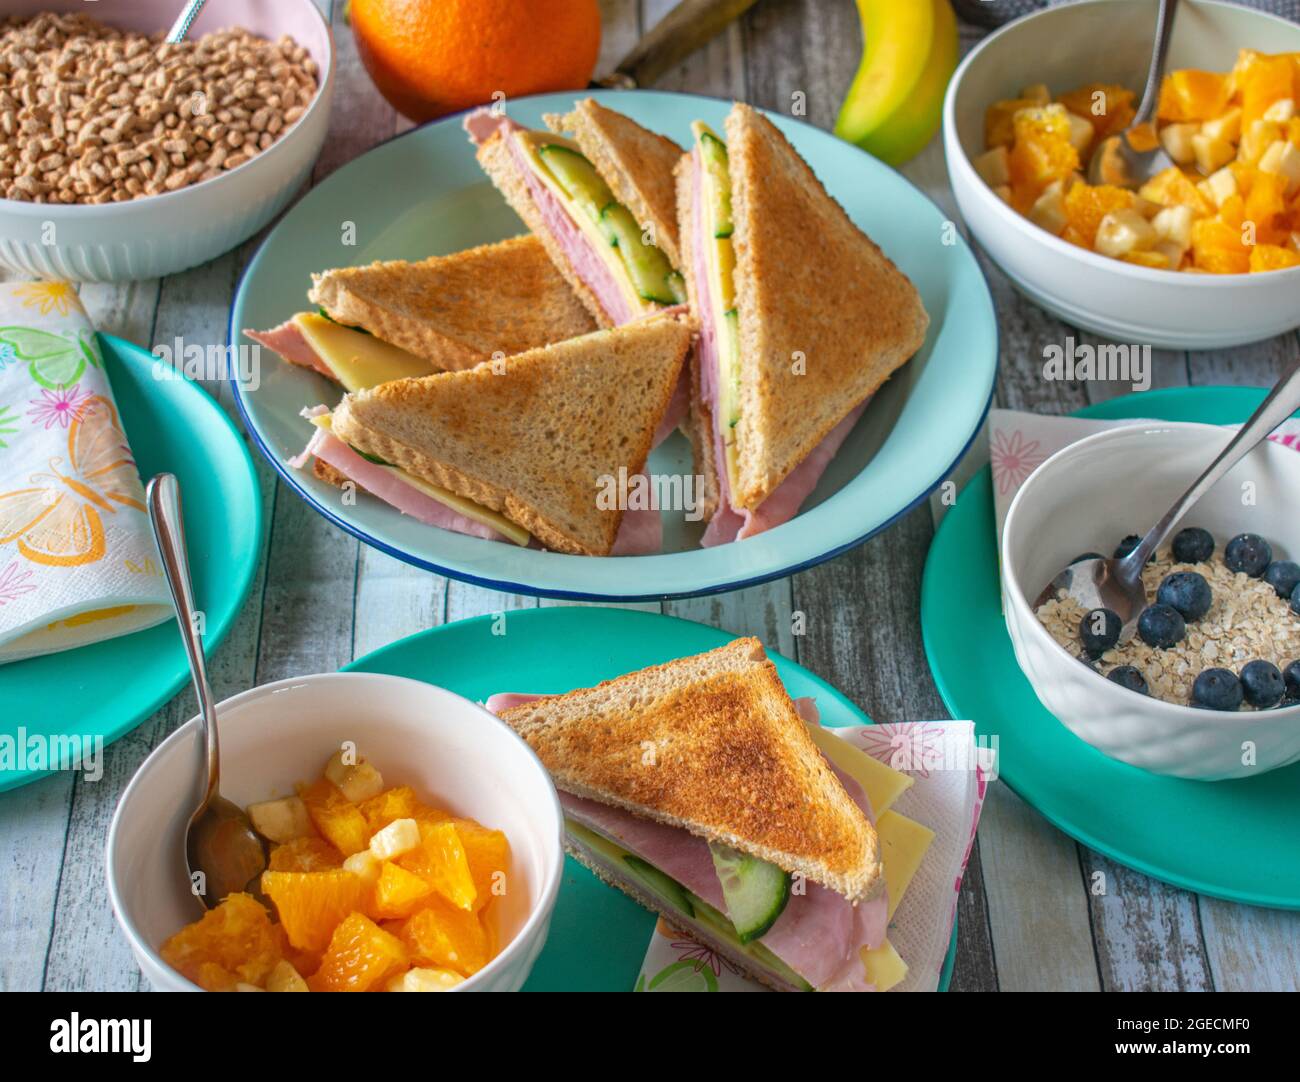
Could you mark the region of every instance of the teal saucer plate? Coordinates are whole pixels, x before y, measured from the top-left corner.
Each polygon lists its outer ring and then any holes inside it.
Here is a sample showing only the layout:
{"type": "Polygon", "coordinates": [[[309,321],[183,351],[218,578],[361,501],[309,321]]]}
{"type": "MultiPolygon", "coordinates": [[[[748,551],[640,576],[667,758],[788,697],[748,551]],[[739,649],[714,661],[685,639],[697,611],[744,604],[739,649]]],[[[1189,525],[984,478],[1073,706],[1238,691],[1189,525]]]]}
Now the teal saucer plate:
{"type": "MultiPolygon", "coordinates": [[[[973,720],[980,736],[997,737],[1000,779],[1062,831],[1105,856],[1155,878],[1201,894],[1261,906],[1300,910],[1300,763],[1241,781],[1200,782],[1157,775],[1109,758],[1075,736],[1042,706],[1016,661],[1002,615],[990,470],[986,467],[972,479],[939,528],[927,560],[922,588],[921,617],[925,649],[941,696],[953,717],[973,720]]],[[[1226,424],[1243,422],[1261,402],[1265,391],[1231,386],[1157,390],[1125,396],[1080,410],[1076,415],[1103,419],[1134,418],[1226,424]]]]}
{"type": "MultiPolygon", "coordinates": [[[[507,616],[503,634],[492,615],[459,621],[410,636],[353,661],[346,669],[402,676],[436,684],[472,700],[484,701],[494,692],[556,693],[590,685],[651,665],[719,647],[736,636],[696,623],[643,611],[576,606],[511,611],[507,616]]],[[[632,991],[655,923],[655,916],[603,882],[568,856],[547,943],[524,990],[529,991],[632,991]]],[[[769,652],[790,695],[815,697],[825,726],[871,724],[870,719],[833,687],[794,662],[769,652]]],[[[939,990],[948,989],[956,954],[956,928],[941,976],[939,990]]]]}
{"type": "MultiPolygon", "coordinates": [[[[263,352],[259,382],[237,381],[236,399],[256,444],[292,489],[335,525],[398,559],[449,576],[508,592],[577,599],[630,601],[699,595],[730,590],[791,574],[860,544],[914,506],[948,474],[980,427],[991,397],[997,358],[997,331],[989,292],[969,247],[940,210],[900,175],[841,139],[795,119],[770,115],[851,217],[916,284],[930,317],[930,330],[921,351],[881,389],[795,520],[742,543],[701,550],[702,522],[688,523],[681,511],[664,513],[664,553],[644,557],[592,558],[542,551],[473,538],[426,526],[368,495],[345,501],[338,489],[285,462],[303,449],[313,429],[299,414],[304,407],[336,404],[341,392],[321,376],[263,352]]],[[[418,260],[523,233],[525,228],[480,170],[457,115],[389,140],[336,171],[303,198],[268,236],[240,283],[231,311],[230,342],[244,342],[243,330],[270,328],[306,308],[312,271],[393,259],[418,260]]],[[[730,103],[703,97],[652,91],[595,91],[593,98],[688,146],[691,120],[701,119],[720,129],[730,103]]],[[[527,126],[542,127],[542,114],[570,110],[574,94],[553,94],[510,101],[508,115],[527,126]]],[[[651,474],[693,474],[688,442],[676,433],[650,456],[651,474]]],[[[845,313],[845,320],[871,320],[871,313],[845,313]]]]}
{"type": "MultiPolygon", "coordinates": [[[[99,335],[105,367],[142,481],[164,470],[178,475],[183,495],[183,514],[197,606],[206,616],[205,643],[209,655],[225,637],[252,587],[262,535],[262,510],[256,474],[244,442],[220,406],[199,386],[180,378],[155,379],[156,358],[142,348],[110,335],[99,335]]],[[[84,647],[0,666],[0,738],[23,735],[45,739],[66,734],[112,742],[135,728],[189,683],[189,670],[175,622],[168,621],[153,628],[84,647]]],[[[0,769],[0,790],[11,789],[44,776],[48,770],[0,769]]]]}

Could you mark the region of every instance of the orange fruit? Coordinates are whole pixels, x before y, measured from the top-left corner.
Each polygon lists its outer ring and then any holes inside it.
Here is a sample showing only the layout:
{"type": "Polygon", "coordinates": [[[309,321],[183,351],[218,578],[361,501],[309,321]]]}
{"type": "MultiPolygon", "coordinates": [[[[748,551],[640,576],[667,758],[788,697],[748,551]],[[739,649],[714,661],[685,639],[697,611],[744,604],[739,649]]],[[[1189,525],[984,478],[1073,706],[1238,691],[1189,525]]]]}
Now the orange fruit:
{"type": "Polygon", "coordinates": [[[351,0],[350,21],[361,59],[379,91],[400,112],[417,123],[491,101],[501,93],[507,99],[540,92],[579,89],[588,85],[597,59],[601,33],[598,0],[351,0]]]}
{"type": "Polygon", "coordinates": [[[1195,268],[1213,273],[1243,273],[1249,271],[1249,252],[1243,243],[1240,230],[1215,219],[1201,219],[1193,222],[1192,241],[1195,268]]]}
{"type": "Polygon", "coordinates": [[[1015,113],[1021,110],[1038,107],[1039,102],[1029,99],[1007,99],[994,102],[986,111],[985,124],[985,143],[987,149],[993,149],[999,146],[1011,147],[1015,137],[1013,121],[1015,113]]]}
{"type": "Polygon", "coordinates": [[[410,916],[419,902],[431,893],[433,888],[429,882],[389,861],[384,861],[379,876],[372,888],[370,904],[367,911],[377,919],[398,919],[410,916]]]}
{"type": "Polygon", "coordinates": [[[1081,167],[1078,152],[1069,140],[1069,124],[1066,111],[1062,106],[1053,105],[1042,108],[1020,110],[1013,119],[1015,138],[1009,157],[1011,185],[1020,202],[1036,197],[1052,181],[1065,178],[1081,167]]]}
{"type": "Polygon", "coordinates": [[[351,804],[339,789],[326,779],[322,779],[300,790],[300,795],[317,830],[338,850],[345,856],[350,856],[368,847],[371,832],[365,818],[355,805],[351,804]]]}
{"type": "Polygon", "coordinates": [[[1249,270],[1255,272],[1295,267],[1300,266],[1300,253],[1280,246],[1268,244],[1258,244],[1250,251],[1249,270]]]}
{"type": "Polygon", "coordinates": [[[488,930],[479,915],[456,908],[437,896],[430,896],[416,912],[397,928],[397,933],[408,948],[413,964],[451,968],[467,976],[483,968],[492,957],[492,941],[488,930]]]}
{"type": "Polygon", "coordinates": [[[325,871],[340,868],[343,858],[333,846],[319,837],[298,838],[276,846],[271,850],[268,867],[273,871],[296,872],[325,871]]]}
{"type": "Polygon", "coordinates": [[[1067,224],[1090,248],[1095,241],[1097,230],[1105,215],[1116,210],[1131,208],[1135,203],[1133,192],[1110,185],[1091,186],[1086,184],[1074,184],[1063,197],[1067,224]]]}
{"type": "Polygon", "coordinates": [[[1214,207],[1184,172],[1175,166],[1171,166],[1158,174],[1141,187],[1138,194],[1143,198],[1163,206],[1190,205],[1197,216],[1211,215],[1214,211],[1214,207]]]}
{"type": "Polygon", "coordinates": [[[454,905],[465,910],[473,908],[477,895],[477,891],[463,843],[453,822],[445,821],[436,823],[420,823],[421,846],[398,857],[396,863],[406,870],[426,880],[431,887],[454,905]]]}
{"type": "Polygon", "coordinates": [[[365,887],[360,878],[350,872],[340,871],[290,872],[266,871],[262,877],[262,890],[274,903],[281,923],[292,945],[300,950],[318,952],[325,949],[337,925],[350,913],[360,907],[365,887]]]}
{"type": "Polygon", "coordinates": [[[307,980],[311,991],[366,991],[382,986],[387,979],[402,972],[409,967],[407,949],[400,939],[379,927],[362,913],[353,912],[338,925],[330,939],[319,969],[307,980]]]}
{"type": "Polygon", "coordinates": [[[497,893],[509,885],[505,876],[509,873],[510,853],[508,841],[502,832],[486,828],[473,820],[456,818],[452,821],[465,853],[471,876],[476,892],[473,908],[480,909],[495,897],[494,887],[497,893]]]}
{"type": "Polygon", "coordinates": [[[248,893],[236,893],[228,896],[199,920],[183,928],[164,943],[160,952],[165,961],[187,978],[209,991],[228,990],[238,981],[261,985],[282,956],[278,936],[266,909],[248,893]]]}
{"type": "Polygon", "coordinates": [[[1286,56],[1257,56],[1238,79],[1243,105],[1242,125],[1246,131],[1254,120],[1262,118],[1264,113],[1276,100],[1292,98],[1294,90],[1294,66],[1286,56]]]}
{"type": "Polygon", "coordinates": [[[365,819],[372,834],[377,832],[397,819],[408,818],[432,822],[448,818],[448,813],[421,803],[412,789],[407,785],[388,789],[362,802],[358,807],[365,819]]]}
{"type": "Polygon", "coordinates": [[[1124,130],[1135,115],[1133,91],[1118,85],[1102,83],[1090,83],[1060,95],[1056,100],[1071,112],[1087,120],[1092,124],[1096,137],[1102,138],[1124,130]]]}
{"type": "Polygon", "coordinates": [[[1226,110],[1232,91],[1229,75],[1185,68],[1166,75],[1161,87],[1157,113],[1158,119],[1177,122],[1213,120],[1226,110]]]}

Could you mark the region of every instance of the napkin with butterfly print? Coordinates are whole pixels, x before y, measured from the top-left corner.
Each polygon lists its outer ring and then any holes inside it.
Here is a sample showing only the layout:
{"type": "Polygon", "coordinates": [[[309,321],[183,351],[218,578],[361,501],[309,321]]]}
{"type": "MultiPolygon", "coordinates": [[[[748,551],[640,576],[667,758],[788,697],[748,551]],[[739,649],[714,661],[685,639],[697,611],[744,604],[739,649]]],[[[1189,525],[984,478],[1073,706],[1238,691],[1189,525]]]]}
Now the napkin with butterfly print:
{"type": "Polygon", "coordinates": [[[144,491],[122,427],[92,327],[72,285],[62,282],[0,282],[0,664],[78,647],[155,626],[172,616],[171,602],[145,508],[144,491]]]}

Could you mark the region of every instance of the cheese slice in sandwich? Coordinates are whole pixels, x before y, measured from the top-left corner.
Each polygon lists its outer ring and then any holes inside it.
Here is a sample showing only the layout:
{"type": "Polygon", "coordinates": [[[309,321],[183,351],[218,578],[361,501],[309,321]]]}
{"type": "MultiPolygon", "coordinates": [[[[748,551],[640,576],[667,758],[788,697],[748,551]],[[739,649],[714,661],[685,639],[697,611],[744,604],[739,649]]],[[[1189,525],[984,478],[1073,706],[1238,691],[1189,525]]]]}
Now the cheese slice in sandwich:
{"type": "Polygon", "coordinates": [[[692,380],[692,421],[704,456],[702,473],[713,486],[707,545],[740,539],[787,521],[797,513],[877,389],[922,346],[929,321],[915,287],[851,220],[775,126],[753,108],[737,102],[727,116],[724,136],[696,121],[694,146],[676,167],[682,261],[691,307],[702,327],[692,380]]]}
{"type": "Polygon", "coordinates": [[[686,300],[684,283],[677,262],[679,252],[672,175],[681,147],[588,98],[577,103],[572,113],[545,118],[555,132],[529,130],[487,108],[468,115],[463,125],[477,147],[477,160],[507,201],[545,247],[554,263],[600,326],[614,326],[686,300]]]}
{"type": "Polygon", "coordinates": [[[316,273],[308,296],[321,313],[301,313],[270,331],[245,331],[249,337],[293,363],[314,369],[350,391],[395,379],[469,368],[496,355],[507,355],[590,332],[595,325],[535,237],[528,235],[418,262],[389,261],[316,273]]]}
{"type": "Polygon", "coordinates": [[[868,799],[857,776],[837,768],[822,754],[757,639],[742,638],[710,652],[658,665],[596,686],[500,709],[499,714],[534,749],[561,792],[568,851],[602,878],[721,954],[748,975],[780,990],[870,987],[862,953],[884,945],[888,920],[886,870],[868,799]]]}
{"type": "MultiPolygon", "coordinates": [[[[693,329],[680,309],[479,365],[475,369],[397,381],[347,394],[330,416],[330,434],[365,462],[394,468],[424,485],[426,494],[447,492],[519,527],[547,548],[570,554],[606,555],[645,548],[619,545],[626,516],[618,498],[608,498],[624,479],[641,473],[690,347],[693,329]]],[[[658,511],[648,522],[657,532],[658,511]]]]}

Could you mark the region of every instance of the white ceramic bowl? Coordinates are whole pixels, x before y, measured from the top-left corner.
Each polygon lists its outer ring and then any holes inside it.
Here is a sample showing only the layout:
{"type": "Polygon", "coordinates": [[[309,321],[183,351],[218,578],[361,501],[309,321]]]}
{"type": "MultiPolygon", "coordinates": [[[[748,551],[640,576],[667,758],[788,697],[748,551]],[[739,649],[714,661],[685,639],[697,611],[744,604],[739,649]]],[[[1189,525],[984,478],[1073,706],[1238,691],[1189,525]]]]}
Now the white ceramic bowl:
{"type": "MultiPolygon", "coordinates": [[[[1044,706],[1070,730],[1108,756],[1157,773],[1206,780],[1255,776],[1300,758],[1300,707],[1227,713],[1170,704],[1123,689],[1069,655],[1049,634],[1031,611],[1032,601],[1059,570],[1082,551],[1111,551],[1119,538],[1146,529],[1188,486],[1232,435],[1218,426],[1163,422],[1126,426],[1098,433],[1061,450],[1039,466],[1023,485],[1007,513],[1001,548],[1004,614],[1018,662],[1044,706]],[[1243,765],[1244,741],[1254,742],[1255,765],[1243,765]]],[[[1190,511],[1182,524],[1205,527],[1215,536],[1217,559],[1226,541],[1240,532],[1255,532],[1270,541],[1276,559],[1300,556],[1300,453],[1267,441],[1245,458],[1190,511]],[[1243,483],[1253,483],[1254,504],[1243,505],[1243,483]]]]}
{"type": "MultiPolygon", "coordinates": [[[[1300,268],[1255,274],[1201,275],[1147,269],[1085,251],[1039,228],[1004,203],[976,173],[970,159],[984,150],[984,112],[995,100],[1013,98],[1023,86],[1045,82],[1056,94],[1093,81],[1118,83],[1138,90],[1149,61],[1156,5],[1152,0],[1092,0],[1049,8],[1016,21],[986,38],[966,57],[950,83],[944,106],[944,142],[950,181],[960,211],[974,237],[1023,293],[1068,323],[1123,342],[1175,349],[1223,348],[1272,337],[1300,325],[1300,268]]],[[[1186,0],[1179,8],[1169,55],[1169,67],[1228,71],[1242,46],[1270,52],[1300,51],[1300,25],[1248,8],[1223,3],[1186,0]]]]}
{"type": "MultiPolygon", "coordinates": [[[[493,903],[501,951],[489,965],[457,988],[466,991],[515,991],[523,985],[546,939],[563,867],[561,812],[554,787],[536,755],[511,729],[480,706],[443,689],[405,678],[365,673],[331,673],[284,680],[247,691],[219,704],[223,795],[240,805],[293,793],[295,783],[312,780],[343,740],[350,740],[382,771],[386,784],[408,784],[433,803],[503,831],[510,842],[512,864],[505,894],[493,903]]],[[[146,977],[157,990],[199,991],[157,954],[162,942],[197,915],[184,866],[184,828],[198,790],[200,749],[197,718],[170,735],[144,762],[122,796],[109,829],[106,851],[108,887],[114,913],[146,977]]]]}
{"type": "MultiPolygon", "coordinates": [[[[217,257],[252,236],[284,208],[307,177],[325,139],[334,85],[334,51],[330,30],[313,0],[225,0],[207,5],[192,28],[191,36],[230,26],[241,26],[273,40],[286,33],[305,46],[320,68],[318,92],[301,119],[268,149],[243,165],[210,180],[171,192],[120,203],[97,205],[35,204],[0,198],[0,261],[19,273],[78,281],[117,281],[157,277],[175,273],[217,257]]],[[[84,0],[15,0],[5,5],[4,15],[30,15],[41,11],[80,12],[120,28],[152,33],[169,27],[183,5],[177,0],[134,0],[129,4],[86,4],[84,0]]]]}

